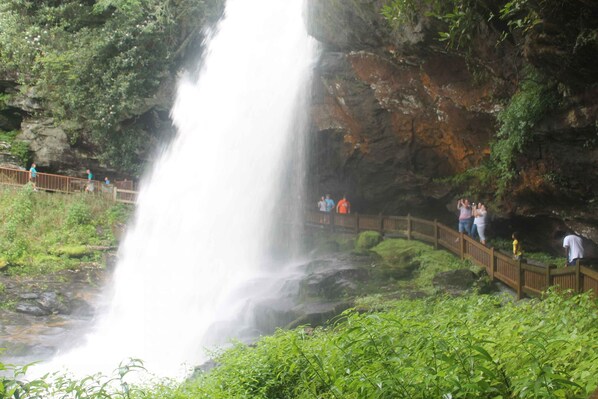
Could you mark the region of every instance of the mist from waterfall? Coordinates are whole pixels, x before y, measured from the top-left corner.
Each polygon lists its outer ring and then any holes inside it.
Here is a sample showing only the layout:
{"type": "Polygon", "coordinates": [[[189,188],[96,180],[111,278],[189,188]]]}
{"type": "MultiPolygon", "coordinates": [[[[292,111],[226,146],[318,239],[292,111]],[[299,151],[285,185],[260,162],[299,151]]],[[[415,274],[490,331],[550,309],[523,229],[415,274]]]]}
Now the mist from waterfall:
{"type": "Polygon", "coordinates": [[[79,374],[113,370],[126,358],[141,358],[150,371],[162,376],[178,376],[182,365],[196,365],[204,359],[205,335],[218,320],[233,320],[241,309],[238,291],[250,296],[253,289],[259,289],[256,278],[271,261],[269,250],[275,216],[284,204],[282,189],[301,186],[296,182],[288,182],[289,176],[301,174],[291,171],[301,157],[296,154],[302,150],[301,137],[307,111],[300,105],[306,98],[315,51],[314,41],[307,36],[303,16],[304,0],[228,0],[224,16],[208,43],[198,76],[186,75],[181,80],[172,114],[179,133],[142,183],[134,220],[122,243],[105,311],[81,347],[59,356],[50,364],[57,368],[63,366],[79,374]]]}

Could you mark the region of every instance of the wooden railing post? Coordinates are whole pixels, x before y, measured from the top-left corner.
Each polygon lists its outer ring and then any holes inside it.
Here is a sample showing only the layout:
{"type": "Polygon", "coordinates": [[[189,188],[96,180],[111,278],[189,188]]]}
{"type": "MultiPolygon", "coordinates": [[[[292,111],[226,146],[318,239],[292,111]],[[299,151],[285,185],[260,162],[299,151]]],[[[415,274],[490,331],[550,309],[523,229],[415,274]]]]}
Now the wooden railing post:
{"type": "Polygon", "coordinates": [[[354,213],[355,233],[359,233],[359,215],[358,213],[354,213]]]}
{"type": "Polygon", "coordinates": [[[330,228],[333,233],[335,230],[335,220],[334,216],[335,214],[333,210],[332,209],[329,213],[330,217],[329,221],[330,223],[330,228]]]}
{"type": "Polygon", "coordinates": [[[412,223],[410,214],[408,214],[407,217],[407,239],[410,240],[411,240],[411,237],[412,223]]]}
{"type": "Polygon", "coordinates": [[[523,295],[524,276],[523,275],[522,262],[520,258],[517,262],[517,299],[522,299],[523,295]]]}
{"type": "Polygon", "coordinates": [[[576,259],[575,266],[575,291],[577,292],[581,292],[583,288],[582,275],[580,271],[580,263],[579,259],[576,259]]]}
{"type": "Polygon", "coordinates": [[[438,222],[436,218],[434,221],[434,248],[437,249],[438,249],[439,245],[438,241],[439,239],[439,235],[438,222]]]}
{"type": "Polygon", "coordinates": [[[380,232],[383,236],[384,232],[384,218],[382,213],[380,213],[379,216],[379,226],[380,232]]]}
{"type": "Polygon", "coordinates": [[[493,246],[490,250],[490,271],[489,276],[490,274],[490,280],[493,281],[494,279],[494,275],[496,268],[496,264],[495,253],[494,255],[495,250],[493,246]]]}
{"type": "Polygon", "coordinates": [[[545,275],[546,281],[547,289],[552,285],[551,276],[551,270],[556,268],[556,266],[554,265],[548,265],[546,269],[546,277],[545,275]]]}
{"type": "Polygon", "coordinates": [[[118,198],[118,189],[115,185],[113,188],[113,201],[116,202],[117,202],[118,198]]]}
{"type": "Polygon", "coordinates": [[[460,258],[463,259],[464,259],[465,255],[465,246],[464,233],[462,232],[459,233],[460,247],[460,258]]]}

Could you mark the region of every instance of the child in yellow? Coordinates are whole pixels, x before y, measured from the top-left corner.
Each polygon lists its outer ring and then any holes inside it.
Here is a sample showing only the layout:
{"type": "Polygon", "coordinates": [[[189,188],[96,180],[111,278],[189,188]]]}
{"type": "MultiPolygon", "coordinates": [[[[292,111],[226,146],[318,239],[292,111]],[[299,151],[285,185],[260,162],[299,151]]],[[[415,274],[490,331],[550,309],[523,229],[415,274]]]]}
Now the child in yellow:
{"type": "Polygon", "coordinates": [[[513,244],[513,258],[516,260],[521,260],[522,254],[521,242],[520,244],[518,233],[517,234],[516,232],[512,234],[513,244]]]}

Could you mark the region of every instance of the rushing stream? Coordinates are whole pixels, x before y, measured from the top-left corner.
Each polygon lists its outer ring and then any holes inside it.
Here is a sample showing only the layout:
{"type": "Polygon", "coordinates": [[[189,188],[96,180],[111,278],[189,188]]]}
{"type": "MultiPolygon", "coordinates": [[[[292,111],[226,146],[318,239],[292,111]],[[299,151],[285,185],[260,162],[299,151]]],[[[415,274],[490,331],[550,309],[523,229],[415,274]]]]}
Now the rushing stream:
{"type": "Polygon", "coordinates": [[[122,360],[130,357],[143,359],[148,369],[161,376],[177,376],[185,365],[196,365],[205,359],[204,346],[212,344],[214,335],[225,338],[230,331],[214,330],[215,325],[234,325],[243,329],[239,313],[245,309],[241,296],[250,297],[267,288],[260,280],[273,261],[269,251],[276,210],[281,207],[282,189],[289,186],[289,162],[297,161],[302,146],[298,138],[304,125],[301,102],[305,99],[315,52],[314,42],[307,35],[303,18],[303,0],[228,0],[224,17],[210,39],[199,75],[182,78],[172,114],[179,133],[142,184],[135,219],[121,246],[118,263],[102,315],[82,346],[60,354],[48,366],[54,370],[64,367],[81,374],[115,369],[122,360]]]}

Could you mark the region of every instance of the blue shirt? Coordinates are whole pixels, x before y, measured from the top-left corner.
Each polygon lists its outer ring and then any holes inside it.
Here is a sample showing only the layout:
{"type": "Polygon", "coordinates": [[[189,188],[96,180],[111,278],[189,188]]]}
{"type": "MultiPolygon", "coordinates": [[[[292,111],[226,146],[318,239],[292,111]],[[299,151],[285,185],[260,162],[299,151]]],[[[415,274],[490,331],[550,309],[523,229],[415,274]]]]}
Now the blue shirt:
{"type": "Polygon", "coordinates": [[[329,212],[335,207],[335,203],[332,199],[328,198],[325,200],[326,204],[326,211],[329,212]]]}
{"type": "Polygon", "coordinates": [[[37,171],[35,167],[31,167],[30,169],[30,173],[32,178],[35,178],[37,174],[37,171]]]}

